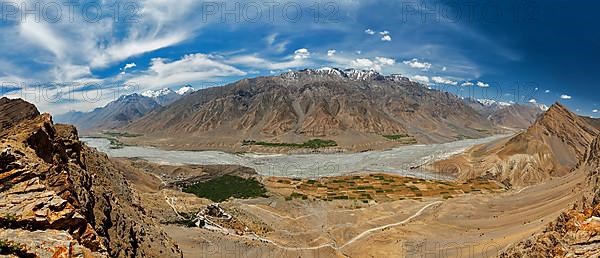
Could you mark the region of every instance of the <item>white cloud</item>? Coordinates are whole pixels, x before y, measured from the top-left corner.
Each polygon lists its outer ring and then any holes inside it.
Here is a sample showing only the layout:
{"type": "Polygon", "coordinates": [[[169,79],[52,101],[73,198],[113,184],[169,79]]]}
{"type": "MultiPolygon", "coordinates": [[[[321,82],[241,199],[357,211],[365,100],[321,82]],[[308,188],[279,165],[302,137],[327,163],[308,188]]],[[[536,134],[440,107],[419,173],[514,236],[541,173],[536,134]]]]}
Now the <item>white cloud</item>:
{"type": "Polygon", "coordinates": [[[135,63],[128,63],[121,69],[124,71],[128,69],[133,68],[137,66],[135,63]]]}
{"type": "Polygon", "coordinates": [[[69,64],[64,64],[55,67],[53,71],[53,75],[56,80],[60,82],[72,82],[76,81],[81,80],[92,75],[90,67],[86,66],[75,65],[69,64]]]}
{"type": "Polygon", "coordinates": [[[380,35],[389,35],[390,33],[390,32],[386,30],[384,31],[379,32],[380,35]]]}
{"type": "Polygon", "coordinates": [[[274,70],[275,71],[288,69],[292,68],[305,67],[311,63],[307,62],[308,59],[300,58],[293,58],[296,56],[289,57],[282,61],[274,61],[265,59],[260,57],[256,55],[242,55],[240,56],[235,56],[223,61],[226,63],[234,65],[241,65],[253,68],[260,69],[274,70]]]}
{"type": "Polygon", "coordinates": [[[462,86],[469,87],[469,86],[473,86],[474,84],[474,83],[467,81],[468,82],[464,82],[460,85],[462,86]]]}
{"type": "Polygon", "coordinates": [[[443,66],[442,71],[446,71],[447,69],[447,67],[445,66],[443,66]]]}
{"type": "Polygon", "coordinates": [[[395,60],[391,58],[381,57],[375,57],[375,60],[379,63],[383,65],[390,65],[390,66],[395,64],[395,60]]]}
{"type": "Polygon", "coordinates": [[[412,58],[414,59],[404,61],[402,62],[412,68],[419,69],[426,71],[430,69],[432,65],[431,63],[425,62],[421,62],[416,58],[412,58]]]}
{"type": "Polygon", "coordinates": [[[130,40],[117,44],[112,45],[96,55],[95,55],[91,61],[91,65],[94,67],[104,67],[114,62],[126,59],[130,57],[157,50],[180,43],[187,37],[185,35],[178,33],[173,33],[157,38],[149,38],[130,40]]]}
{"type": "Polygon", "coordinates": [[[189,54],[178,60],[172,61],[162,58],[152,58],[149,69],[139,76],[131,78],[126,82],[129,84],[135,84],[141,87],[148,88],[166,87],[168,86],[207,80],[208,81],[221,77],[236,76],[243,76],[247,74],[237,68],[221,62],[211,56],[199,53],[195,54],[189,54]]]}
{"type": "Polygon", "coordinates": [[[426,84],[428,84],[430,80],[429,81],[429,77],[420,75],[416,75],[411,78],[414,80],[414,81],[426,84]]]}
{"type": "Polygon", "coordinates": [[[305,59],[310,57],[310,52],[309,50],[305,48],[301,48],[294,51],[294,59],[305,59]]]}
{"type": "Polygon", "coordinates": [[[444,78],[439,76],[435,76],[431,78],[433,82],[434,82],[438,84],[457,85],[458,83],[458,82],[450,80],[451,79],[444,78]]]}
{"type": "Polygon", "coordinates": [[[392,41],[392,39],[390,35],[385,35],[380,39],[383,41],[389,41],[387,42],[392,41]]]}
{"type": "Polygon", "coordinates": [[[268,35],[265,39],[269,48],[278,53],[281,53],[285,51],[287,46],[289,43],[288,39],[280,42],[276,42],[277,40],[278,35],[277,33],[273,33],[273,34],[268,35]]]}
{"type": "Polygon", "coordinates": [[[562,99],[568,100],[573,98],[572,97],[572,96],[564,94],[563,94],[559,97],[562,99]]]}
{"type": "Polygon", "coordinates": [[[600,111],[597,109],[592,110],[593,113],[597,113],[600,111]]]}
{"type": "Polygon", "coordinates": [[[379,71],[385,66],[391,66],[395,64],[395,60],[390,58],[382,57],[376,57],[372,60],[368,58],[358,58],[351,61],[351,64],[353,68],[361,69],[379,71]]]}
{"type": "Polygon", "coordinates": [[[375,33],[374,31],[370,29],[366,29],[364,32],[367,34],[372,35],[376,34],[375,33]]]}
{"type": "Polygon", "coordinates": [[[479,87],[484,88],[486,88],[490,86],[488,83],[483,83],[485,82],[478,81],[476,85],[479,87]]]}
{"type": "Polygon", "coordinates": [[[535,99],[531,99],[527,102],[535,104],[537,103],[537,100],[535,99]]]}
{"type": "Polygon", "coordinates": [[[371,69],[375,64],[373,61],[367,58],[359,58],[352,61],[352,65],[357,68],[366,69],[364,68],[371,69]]]}
{"type": "Polygon", "coordinates": [[[547,93],[550,93],[550,90],[546,90],[543,92],[547,93]]]}
{"type": "Polygon", "coordinates": [[[329,50],[327,52],[327,56],[328,56],[330,57],[335,55],[336,54],[336,50],[334,49],[329,50]]]}

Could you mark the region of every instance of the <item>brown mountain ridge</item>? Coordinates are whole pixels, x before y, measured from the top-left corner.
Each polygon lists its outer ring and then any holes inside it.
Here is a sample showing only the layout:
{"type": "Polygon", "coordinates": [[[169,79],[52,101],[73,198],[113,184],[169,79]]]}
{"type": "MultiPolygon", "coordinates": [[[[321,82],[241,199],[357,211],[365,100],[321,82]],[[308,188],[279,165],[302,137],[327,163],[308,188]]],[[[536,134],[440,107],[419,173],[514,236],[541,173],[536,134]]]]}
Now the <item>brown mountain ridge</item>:
{"type": "Polygon", "coordinates": [[[436,162],[429,167],[440,172],[452,174],[464,180],[481,176],[490,176],[513,185],[524,185],[535,184],[554,176],[561,176],[567,174],[577,167],[578,162],[583,159],[588,147],[599,131],[594,127],[559,103],[557,103],[537,119],[535,123],[526,130],[513,137],[474,147],[463,153],[446,160],[436,162]]]}
{"type": "Polygon", "coordinates": [[[393,146],[394,142],[382,136],[408,134],[421,143],[447,142],[458,139],[483,137],[492,134],[494,127],[485,117],[466,105],[456,96],[427,88],[398,75],[384,76],[372,71],[322,69],[291,72],[276,76],[245,79],[225,86],[200,90],[166,107],[159,108],[122,129],[128,132],[146,135],[132,140],[138,143],[185,149],[239,149],[243,140],[256,140],[272,142],[291,142],[298,143],[317,138],[334,140],[343,148],[351,150],[382,148],[393,146]]]}

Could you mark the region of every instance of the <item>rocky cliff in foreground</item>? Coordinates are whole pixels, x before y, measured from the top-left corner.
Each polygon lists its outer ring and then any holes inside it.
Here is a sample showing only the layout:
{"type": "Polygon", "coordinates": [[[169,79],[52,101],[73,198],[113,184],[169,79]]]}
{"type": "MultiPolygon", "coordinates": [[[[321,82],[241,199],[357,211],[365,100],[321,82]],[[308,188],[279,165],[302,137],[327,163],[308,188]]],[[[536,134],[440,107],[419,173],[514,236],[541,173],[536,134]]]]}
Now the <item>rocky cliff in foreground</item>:
{"type": "MultiPolygon", "coordinates": [[[[138,204],[136,195],[125,180],[123,171],[118,170],[106,156],[80,143],[74,126],[54,125],[49,114],[15,116],[11,110],[0,109],[0,120],[10,120],[12,125],[0,131],[0,243],[3,255],[34,257],[179,257],[181,253],[176,244],[169,238],[163,232],[138,204]]],[[[20,99],[6,102],[20,102],[20,99]]]]}
{"type": "Polygon", "coordinates": [[[587,184],[584,188],[582,200],[571,209],[564,212],[554,221],[547,225],[545,229],[529,238],[508,248],[500,257],[504,258],[509,257],[600,257],[600,136],[594,140],[581,164],[580,172],[587,173],[587,184]]]}

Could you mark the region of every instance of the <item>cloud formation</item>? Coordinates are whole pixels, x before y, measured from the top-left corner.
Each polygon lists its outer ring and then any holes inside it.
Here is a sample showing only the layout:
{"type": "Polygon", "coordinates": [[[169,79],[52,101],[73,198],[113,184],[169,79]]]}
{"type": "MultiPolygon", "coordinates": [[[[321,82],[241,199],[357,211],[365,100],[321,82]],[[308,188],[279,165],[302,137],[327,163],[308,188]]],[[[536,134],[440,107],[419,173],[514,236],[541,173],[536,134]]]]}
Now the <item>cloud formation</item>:
{"type": "Polygon", "coordinates": [[[404,61],[402,62],[412,68],[419,69],[425,71],[429,70],[432,66],[432,64],[427,62],[422,62],[418,60],[420,59],[414,58],[413,59],[404,61]]]}
{"type": "Polygon", "coordinates": [[[427,85],[428,84],[430,80],[429,81],[429,77],[421,75],[416,75],[411,78],[414,80],[414,81],[422,83],[427,85]]]}
{"type": "Polygon", "coordinates": [[[485,83],[481,81],[478,81],[476,84],[477,86],[482,88],[486,88],[490,86],[488,83],[485,83]]]}
{"type": "Polygon", "coordinates": [[[142,89],[154,89],[158,87],[165,87],[201,81],[210,80],[220,77],[235,76],[243,76],[248,74],[237,68],[219,61],[216,57],[200,53],[184,55],[182,58],[174,61],[164,58],[153,58],[147,71],[128,79],[127,84],[137,85],[142,89]]]}
{"type": "Polygon", "coordinates": [[[457,85],[458,83],[458,82],[445,78],[439,76],[435,76],[431,78],[433,82],[434,82],[438,84],[457,85]]]}

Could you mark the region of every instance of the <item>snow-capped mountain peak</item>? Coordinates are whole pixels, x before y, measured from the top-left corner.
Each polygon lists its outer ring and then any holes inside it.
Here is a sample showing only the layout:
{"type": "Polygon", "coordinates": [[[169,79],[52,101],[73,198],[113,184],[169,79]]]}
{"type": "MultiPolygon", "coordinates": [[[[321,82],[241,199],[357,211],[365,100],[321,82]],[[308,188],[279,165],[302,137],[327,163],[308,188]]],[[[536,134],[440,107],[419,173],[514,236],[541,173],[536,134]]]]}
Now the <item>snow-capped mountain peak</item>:
{"type": "Polygon", "coordinates": [[[537,107],[543,111],[546,111],[550,108],[547,105],[539,103],[534,103],[533,105],[537,107]]]}
{"type": "Polygon", "coordinates": [[[317,76],[319,77],[338,78],[357,81],[361,81],[373,79],[383,79],[394,80],[398,81],[404,78],[400,75],[396,74],[388,76],[384,76],[378,72],[373,70],[345,69],[334,68],[328,67],[324,67],[317,69],[307,69],[296,71],[291,71],[281,74],[281,78],[292,80],[296,80],[302,77],[311,76],[308,78],[317,76]]]}
{"type": "Polygon", "coordinates": [[[142,93],[141,94],[141,95],[146,97],[155,98],[168,95],[174,93],[173,91],[168,88],[163,88],[165,89],[155,90],[148,90],[142,93]]]}
{"type": "Polygon", "coordinates": [[[188,85],[186,85],[177,90],[175,92],[180,95],[185,95],[191,93],[196,90],[194,88],[188,85]]]}
{"type": "Polygon", "coordinates": [[[514,104],[514,102],[507,102],[499,101],[488,99],[477,99],[478,102],[485,106],[499,106],[503,107],[510,106],[514,104]]]}

